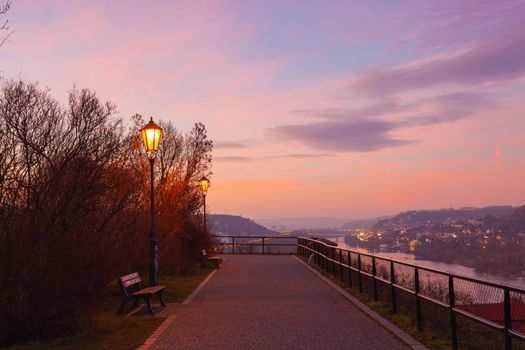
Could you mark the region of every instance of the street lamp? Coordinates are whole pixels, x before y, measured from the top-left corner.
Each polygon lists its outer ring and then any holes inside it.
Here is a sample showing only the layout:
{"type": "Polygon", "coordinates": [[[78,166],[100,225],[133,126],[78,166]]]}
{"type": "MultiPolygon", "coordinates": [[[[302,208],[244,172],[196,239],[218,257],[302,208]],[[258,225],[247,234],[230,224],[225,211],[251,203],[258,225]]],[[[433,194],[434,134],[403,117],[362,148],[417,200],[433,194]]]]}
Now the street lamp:
{"type": "Polygon", "coordinates": [[[150,198],[151,220],[150,233],[151,231],[151,259],[150,282],[151,286],[157,285],[158,281],[158,241],[156,235],[154,200],[154,166],[155,156],[158,150],[162,132],[162,128],[153,122],[152,117],[148,123],[140,130],[142,135],[144,145],[150,164],[150,198]]]}
{"type": "Polygon", "coordinates": [[[203,196],[203,205],[204,209],[203,213],[204,217],[204,231],[205,235],[207,233],[206,216],[206,195],[209,187],[210,181],[204,175],[199,181],[199,188],[203,196]]]}

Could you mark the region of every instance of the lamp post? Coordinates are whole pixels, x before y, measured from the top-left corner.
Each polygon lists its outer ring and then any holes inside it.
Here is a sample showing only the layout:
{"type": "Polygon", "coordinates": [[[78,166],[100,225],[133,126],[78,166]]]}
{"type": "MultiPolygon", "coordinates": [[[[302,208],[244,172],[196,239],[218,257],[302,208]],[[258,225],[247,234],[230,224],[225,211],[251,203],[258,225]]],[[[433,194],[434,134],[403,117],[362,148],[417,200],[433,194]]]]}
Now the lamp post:
{"type": "Polygon", "coordinates": [[[154,163],[156,154],[158,150],[162,132],[162,128],[153,122],[152,117],[148,123],[140,130],[142,135],[144,145],[150,164],[150,197],[151,223],[150,228],[151,258],[150,285],[154,286],[158,284],[158,241],[156,235],[155,213],[154,200],[154,163]]]}
{"type": "Polygon", "coordinates": [[[202,194],[203,198],[203,203],[204,229],[204,233],[207,233],[206,216],[206,195],[209,187],[210,181],[204,175],[199,181],[199,188],[202,194]]]}

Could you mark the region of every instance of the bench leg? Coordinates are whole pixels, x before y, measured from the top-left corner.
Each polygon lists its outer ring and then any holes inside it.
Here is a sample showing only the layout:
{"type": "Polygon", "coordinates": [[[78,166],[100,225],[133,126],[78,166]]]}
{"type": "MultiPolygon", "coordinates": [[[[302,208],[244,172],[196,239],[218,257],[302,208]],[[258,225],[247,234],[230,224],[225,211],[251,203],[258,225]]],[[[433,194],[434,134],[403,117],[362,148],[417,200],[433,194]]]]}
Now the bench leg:
{"type": "Polygon", "coordinates": [[[149,296],[145,299],[150,313],[153,314],[154,314],[153,307],[152,309],[150,298],[149,296]]]}
{"type": "Polygon", "coordinates": [[[159,297],[161,305],[161,306],[165,307],[166,306],[163,296],[163,290],[159,292],[159,297]]]}

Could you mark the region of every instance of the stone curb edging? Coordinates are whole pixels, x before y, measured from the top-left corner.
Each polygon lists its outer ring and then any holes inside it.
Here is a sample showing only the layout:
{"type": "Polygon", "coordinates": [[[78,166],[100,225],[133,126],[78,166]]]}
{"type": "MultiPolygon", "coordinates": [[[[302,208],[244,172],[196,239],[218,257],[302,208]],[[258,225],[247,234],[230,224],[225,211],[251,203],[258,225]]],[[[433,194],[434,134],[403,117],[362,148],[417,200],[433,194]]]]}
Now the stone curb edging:
{"type": "Polygon", "coordinates": [[[302,264],[329,286],[352,303],[368,316],[380,324],[412,349],[417,350],[429,350],[429,349],[392,323],[381,316],[355,297],[336,284],[303,261],[298,257],[294,255],[294,258],[302,264]]]}
{"type": "Polygon", "coordinates": [[[169,326],[174,322],[175,318],[175,316],[168,316],[164,321],[153,333],[137,350],[148,350],[156,341],[169,326]]]}
{"type": "Polygon", "coordinates": [[[218,270],[217,269],[210,272],[210,273],[198,286],[182,303],[184,305],[185,305],[191,302],[193,299],[200,291],[204,286],[218,270]]]}

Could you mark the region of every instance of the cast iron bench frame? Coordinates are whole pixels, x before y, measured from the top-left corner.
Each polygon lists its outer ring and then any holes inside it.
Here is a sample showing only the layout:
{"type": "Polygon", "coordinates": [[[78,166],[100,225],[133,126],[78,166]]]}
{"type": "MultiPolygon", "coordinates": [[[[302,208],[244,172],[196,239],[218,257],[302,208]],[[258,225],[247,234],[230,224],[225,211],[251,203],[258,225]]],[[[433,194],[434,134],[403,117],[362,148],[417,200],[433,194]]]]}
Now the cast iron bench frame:
{"type": "Polygon", "coordinates": [[[214,268],[217,269],[219,266],[220,258],[221,257],[213,255],[209,257],[207,252],[204,248],[201,252],[203,257],[203,259],[207,259],[207,262],[211,262],[212,263],[214,268]]]}
{"type": "Polygon", "coordinates": [[[119,313],[123,312],[126,304],[133,299],[136,308],[140,299],[143,299],[146,303],[151,314],[154,313],[150,300],[153,294],[158,294],[159,296],[161,306],[165,307],[165,302],[163,296],[163,292],[166,286],[160,285],[143,288],[142,285],[142,280],[138,272],[119,277],[119,283],[123,294],[123,298],[119,309],[119,313]]]}

